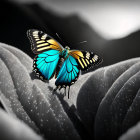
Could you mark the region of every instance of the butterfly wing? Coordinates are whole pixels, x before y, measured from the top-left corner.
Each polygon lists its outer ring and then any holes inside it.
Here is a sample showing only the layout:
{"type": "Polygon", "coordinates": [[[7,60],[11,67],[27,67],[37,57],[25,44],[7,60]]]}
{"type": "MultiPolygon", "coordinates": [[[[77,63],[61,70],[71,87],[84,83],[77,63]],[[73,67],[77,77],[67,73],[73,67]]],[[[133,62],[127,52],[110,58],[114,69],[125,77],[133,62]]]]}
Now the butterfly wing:
{"type": "Polygon", "coordinates": [[[33,66],[33,71],[35,71],[38,77],[39,77],[43,80],[50,80],[53,76],[55,72],[56,68],[57,67],[60,56],[60,54],[63,49],[63,47],[54,39],[50,36],[46,34],[41,31],[35,30],[36,29],[32,29],[27,31],[27,35],[31,43],[31,48],[33,52],[33,53],[38,54],[34,59],[33,66]]]}
{"type": "Polygon", "coordinates": [[[35,71],[38,77],[39,77],[43,80],[50,80],[53,76],[55,72],[55,70],[57,66],[60,56],[59,57],[60,51],[56,50],[49,50],[47,51],[46,51],[38,55],[34,58],[33,67],[34,67],[33,71],[35,71]]]}
{"type": "Polygon", "coordinates": [[[60,51],[62,51],[63,48],[62,45],[61,45],[54,39],[50,36],[45,33],[44,32],[33,29],[31,29],[27,31],[27,35],[31,43],[31,48],[33,52],[33,53],[38,54],[48,50],[52,49],[60,51]]]}
{"type": "Polygon", "coordinates": [[[55,84],[57,87],[60,86],[62,87],[69,86],[75,82],[79,76],[79,71],[78,64],[75,58],[69,55],[65,61],[64,62],[58,74],[55,84]]]}
{"type": "Polygon", "coordinates": [[[97,55],[92,52],[83,51],[75,50],[71,50],[70,52],[69,50],[69,55],[73,56],[77,61],[79,65],[79,66],[82,71],[87,70],[91,67],[95,65],[97,65],[102,62],[102,59],[97,55]]]}

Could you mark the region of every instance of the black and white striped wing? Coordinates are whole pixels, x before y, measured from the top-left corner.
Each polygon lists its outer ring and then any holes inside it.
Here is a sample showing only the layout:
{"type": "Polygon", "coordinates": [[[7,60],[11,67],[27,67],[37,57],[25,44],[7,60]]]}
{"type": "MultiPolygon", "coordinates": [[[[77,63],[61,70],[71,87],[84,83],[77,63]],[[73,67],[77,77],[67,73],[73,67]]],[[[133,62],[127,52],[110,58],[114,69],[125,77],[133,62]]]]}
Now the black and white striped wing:
{"type": "Polygon", "coordinates": [[[36,29],[32,29],[27,31],[27,35],[31,43],[31,48],[33,52],[33,53],[38,54],[39,54],[45,51],[52,49],[57,50],[61,52],[63,48],[57,41],[47,34],[41,31],[35,30],[36,29]]]}
{"type": "Polygon", "coordinates": [[[96,54],[92,52],[83,51],[75,50],[71,50],[69,53],[69,55],[73,56],[75,59],[76,57],[76,59],[79,64],[80,69],[83,71],[84,71],[95,65],[97,65],[101,63],[102,61],[101,57],[100,57],[96,54]]]}

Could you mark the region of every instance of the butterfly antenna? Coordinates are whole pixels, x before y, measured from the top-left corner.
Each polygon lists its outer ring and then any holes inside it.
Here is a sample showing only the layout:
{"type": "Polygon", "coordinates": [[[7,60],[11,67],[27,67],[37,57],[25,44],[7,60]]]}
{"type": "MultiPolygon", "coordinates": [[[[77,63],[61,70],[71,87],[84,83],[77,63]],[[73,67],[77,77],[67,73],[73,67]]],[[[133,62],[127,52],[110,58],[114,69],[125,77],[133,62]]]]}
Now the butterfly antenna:
{"type": "Polygon", "coordinates": [[[87,43],[87,41],[82,41],[78,43],[77,44],[87,43]]]}
{"type": "Polygon", "coordinates": [[[87,43],[87,41],[83,41],[70,45],[73,46],[80,44],[87,43]]]}
{"type": "Polygon", "coordinates": [[[56,35],[59,39],[60,39],[62,43],[66,46],[66,45],[63,41],[62,39],[58,34],[57,32],[56,35]]]}

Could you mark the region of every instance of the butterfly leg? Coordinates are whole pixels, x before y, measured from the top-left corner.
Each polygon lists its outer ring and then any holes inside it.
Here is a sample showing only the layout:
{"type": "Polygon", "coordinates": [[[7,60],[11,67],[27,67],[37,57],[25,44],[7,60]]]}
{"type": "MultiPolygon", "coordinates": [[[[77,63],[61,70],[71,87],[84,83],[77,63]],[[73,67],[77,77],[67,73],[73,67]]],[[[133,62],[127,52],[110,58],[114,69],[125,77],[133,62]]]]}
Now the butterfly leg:
{"type": "Polygon", "coordinates": [[[68,92],[68,100],[69,98],[70,87],[69,85],[68,92]]]}
{"type": "Polygon", "coordinates": [[[65,89],[64,96],[66,96],[66,87],[63,88],[65,89]]]}
{"type": "MultiPolygon", "coordinates": [[[[65,87],[59,86],[57,86],[53,91],[54,93],[57,89],[58,90],[60,91],[63,87],[65,91],[64,92],[64,96],[66,96],[66,90],[67,92],[66,87],[65,85],[65,87]]],[[[70,87],[70,85],[68,88],[68,100],[69,98],[70,87]]]]}
{"type": "Polygon", "coordinates": [[[54,91],[59,90],[60,91],[62,87],[59,85],[60,86],[56,86],[54,90],[54,91]]]}
{"type": "Polygon", "coordinates": [[[59,92],[62,88],[62,86],[58,86],[58,87],[59,92]]]}
{"type": "Polygon", "coordinates": [[[53,91],[53,92],[57,91],[58,87],[58,86],[54,88],[53,91]]]}

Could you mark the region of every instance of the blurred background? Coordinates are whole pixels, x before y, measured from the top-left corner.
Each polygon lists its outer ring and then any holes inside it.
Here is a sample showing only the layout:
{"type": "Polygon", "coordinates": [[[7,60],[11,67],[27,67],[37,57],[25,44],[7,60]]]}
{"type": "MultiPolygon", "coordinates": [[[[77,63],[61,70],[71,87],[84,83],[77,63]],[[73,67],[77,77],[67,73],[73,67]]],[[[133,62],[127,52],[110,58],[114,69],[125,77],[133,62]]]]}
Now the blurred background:
{"type": "Polygon", "coordinates": [[[104,61],[101,66],[105,66],[109,65],[125,60],[132,58],[139,57],[140,45],[140,15],[140,0],[86,0],[88,1],[80,0],[22,0],[1,0],[0,9],[0,15],[1,19],[0,28],[1,33],[0,36],[0,42],[2,42],[13,45],[18,48],[22,50],[32,57],[34,56],[31,51],[29,42],[26,36],[26,31],[33,28],[44,31],[52,36],[56,39],[63,44],[55,34],[58,33],[59,35],[65,43],[65,44],[69,45],[71,49],[78,49],[83,50],[92,51],[96,53],[102,57],[104,61]],[[87,43],[81,44],[76,44],[86,39],[87,43]]]}
{"type": "MultiPolygon", "coordinates": [[[[1,0],[0,7],[0,42],[11,45],[23,51],[33,58],[35,55],[31,50],[31,46],[26,34],[28,29],[36,29],[41,30],[52,36],[61,43],[67,45],[72,49],[86,50],[96,53],[103,58],[103,63],[97,68],[112,65],[112,66],[99,69],[95,72],[80,76],[81,79],[71,87],[70,99],[63,98],[62,94],[54,94],[52,83],[48,84],[36,79],[32,73],[32,59],[29,58],[24,54],[16,49],[1,43],[0,55],[1,61],[0,66],[0,108],[4,109],[13,116],[15,116],[24,122],[47,139],[53,140],[56,135],[60,139],[73,139],[75,138],[85,140],[89,139],[98,140],[107,139],[116,140],[127,130],[140,121],[140,113],[139,109],[140,103],[140,61],[140,0],[82,0],[9,0],[1,0]],[[57,32],[63,41],[61,41],[56,35],[57,32]],[[82,41],[87,41],[87,43],[77,44],[82,41]],[[118,62],[128,60],[123,63],[118,63],[118,62]],[[130,59],[138,57],[138,59],[130,59]]],[[[0,130],[2,130],[0,137],[1,139],[3,135],[8,137],[8,140],[14,135],[19,140],[21,136],[18,132],[26,136],[32,136],[28,133],[25,133],[20,125],[14,127],[13,123],[18,124],[12,120],[8,119],[3,115],[0,119],[0,130]],[[16,131],[15,127],[21,131],[16,131]]],[[[140,134],[140,124],[129,133],[137,137],[137,139],[131,138],[129,140],[139,140],[140,134]]],[[[129,134],[127,135],[126,139],[119,139],[122,140],[128,140],[129,134]]],[[[25,130],[29,130],[25,126],[25,130]]],[[[25,139],[23,135],[23,140],[25,139]]]]}

